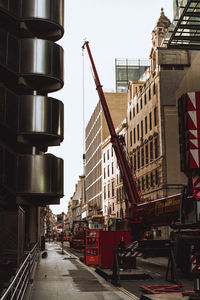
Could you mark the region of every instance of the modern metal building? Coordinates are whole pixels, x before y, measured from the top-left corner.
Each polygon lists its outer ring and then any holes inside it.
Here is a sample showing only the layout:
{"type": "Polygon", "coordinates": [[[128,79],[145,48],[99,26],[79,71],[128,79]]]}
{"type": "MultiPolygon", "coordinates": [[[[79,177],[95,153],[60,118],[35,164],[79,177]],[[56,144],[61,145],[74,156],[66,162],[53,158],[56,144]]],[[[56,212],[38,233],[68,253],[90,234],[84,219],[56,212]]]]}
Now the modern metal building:
{"type": "Polygon", "coordinates": [[[116,87],[116,92],[119,93],[127,93],[128,83],[130,81],[137,81],[142,75],[150,65],[150,60],[144,59],[127,59],[123,58],[125,59],[115,59],[115,67],[116,87]]]}
{"type": "MultiPolygon", "coordinates": [[[[51,154],[45,154],[49,146],[57,146],[62,142],[63,138],[64,117],[63,113],[64,109],[63,104],[60,100],[49,97],[48,93],[61,89],[64,83],[63,72],[63,48],[56,43],[64,34],[64,0],[24,0],[6,1],[0,0],[0,246],[1,267],[5,268],[4,261],[11,261],[13,267],[18,267],[24,258],[24,250],[30,250],[36,243],[40,242],[42,232],[41,215],[41,208],[48,204],[58,203],[63,195],[63,160],[51,154]]],[[[1,272],[5,276],[6,272],[1,272]]]]}

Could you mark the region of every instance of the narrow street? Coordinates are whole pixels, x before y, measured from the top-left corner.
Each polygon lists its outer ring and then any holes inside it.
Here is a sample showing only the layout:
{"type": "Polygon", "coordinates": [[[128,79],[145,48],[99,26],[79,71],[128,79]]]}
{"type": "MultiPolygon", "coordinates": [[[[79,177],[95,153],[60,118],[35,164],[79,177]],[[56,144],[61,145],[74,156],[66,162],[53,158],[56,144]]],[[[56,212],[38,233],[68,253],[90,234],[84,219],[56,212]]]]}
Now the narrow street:
{"type": "MultiPolygon", "coordinates": [[[[120,281],[121,287],[119,288],[125,292],[135,295],[139,299],[140,297],[143,293],[140,287],[143,285],[156,285],[154,284],[163,285],[170,285],[174,284],[165,280],[168,260],[169,259],[161,257],[159,258],[152,258],[144,259],[138,256],[137,261],[137,269],[144,272],[144,273],[149,275],[149,279],[133,280],[134,279],[128,280],[124,280],[124,279],[120,281]]],[[[193,290],[193,280],[185,277],[184,276],[181,272],[178,272],[178,277],[179,281],[183,284],[184,288],[184,290],[193,290]]],[[[65,249],[70,253],[80,258],[84,254],[79,252],[74,249],[69,248],[68,244],[66,241],[64,244],[64,249],[65,249]]],[[[96,270],[95,266],[93,266],[88,268],[94,271],[96,270]]]]}

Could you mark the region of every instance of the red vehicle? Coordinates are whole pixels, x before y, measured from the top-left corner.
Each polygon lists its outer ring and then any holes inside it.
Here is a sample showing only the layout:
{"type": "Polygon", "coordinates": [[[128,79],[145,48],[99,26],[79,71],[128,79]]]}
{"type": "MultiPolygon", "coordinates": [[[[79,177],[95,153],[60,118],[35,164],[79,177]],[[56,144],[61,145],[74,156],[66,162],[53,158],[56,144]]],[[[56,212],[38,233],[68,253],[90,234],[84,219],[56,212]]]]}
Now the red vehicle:
{"type": "Polygon", "coordinates": [[[84,249],[84,232],[88,227],[88,221],[86,220],[76,220],[78,221],[73,221],[72,232],[72,241],[71,246],[76,249],[84,249]]]}

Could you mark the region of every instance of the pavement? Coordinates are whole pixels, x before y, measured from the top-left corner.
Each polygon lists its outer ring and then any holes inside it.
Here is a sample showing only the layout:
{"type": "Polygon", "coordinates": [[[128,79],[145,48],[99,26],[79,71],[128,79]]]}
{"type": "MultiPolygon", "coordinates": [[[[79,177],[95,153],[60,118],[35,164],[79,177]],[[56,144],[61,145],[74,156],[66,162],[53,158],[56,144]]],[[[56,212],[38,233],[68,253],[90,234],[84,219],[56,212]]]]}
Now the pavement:
{"type": "Polygon", "coordinates": [[[125,289],[112,286],[112,285],[80,261],[79,258],[66,250],[61,249],[61,247],[55,243],[46,243],[46,251],[48,255],[43,259],[41,255],[33,277],[33,281],[30,285],[25,296],[25,300],[74,300],[78,299],[85,300],[129,300],[131,299],[136,300],[140,299],[125,289]]]}

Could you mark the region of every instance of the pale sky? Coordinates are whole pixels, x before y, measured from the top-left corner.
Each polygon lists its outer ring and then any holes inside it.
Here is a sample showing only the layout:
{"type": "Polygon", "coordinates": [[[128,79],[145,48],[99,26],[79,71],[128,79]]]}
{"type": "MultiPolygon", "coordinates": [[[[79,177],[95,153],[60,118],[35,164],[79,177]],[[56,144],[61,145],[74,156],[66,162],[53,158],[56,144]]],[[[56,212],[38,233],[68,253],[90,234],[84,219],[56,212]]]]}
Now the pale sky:
{"type": "Polygon", "coordinates": [[[115,58],[149,58],[151,46],[151,33],[160,15],[161,8],[164,8],[165,15],[172,21],[173,15],[173,0],[65,0],[65,33],[63,38],[58,42],[64,48],[65,58],[65,84],[62,90],[56,93],[49,94],[49,96],[54,97],[62,101],[65,107],[65,127],[64,140],[60,146],[56,147],[50,147],[48,151],[64,159],[64,192],[65,196],[61,199],[60,205],[51,205],[53,213],[67,212],[67,205],[68,201],[75,191],[75,185],[79,179],[79,175],[83,175],[83,163],[82,159],[83,149],[83,93],[85,101],[84,109],[85,113],[85,127],[97,103],[98,98],[91,71],[86,51],[84,55],[84,73],[83,70],[83,60],[81,47],[85,38],[90,42],[90,46],[103,89],[109,91],[115,91],[115,58]],[[84,79],[84,94],[83,91],[83,77],[84,79]]]}

